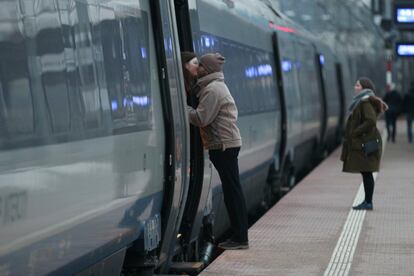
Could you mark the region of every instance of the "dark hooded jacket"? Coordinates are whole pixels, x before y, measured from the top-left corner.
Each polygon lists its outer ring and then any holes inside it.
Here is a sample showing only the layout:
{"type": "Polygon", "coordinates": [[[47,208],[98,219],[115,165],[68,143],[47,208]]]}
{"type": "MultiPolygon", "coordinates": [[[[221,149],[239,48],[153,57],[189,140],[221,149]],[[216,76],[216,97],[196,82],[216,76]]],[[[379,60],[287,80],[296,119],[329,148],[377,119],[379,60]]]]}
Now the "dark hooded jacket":
{"type": "Polygon", "coordinates": [[[414,116],[414,87],[413,87],[408,94],[405,95],[404,100],[404,112],[408,115],[414,116]]]}
{"type": "Polygon", "coordinates": [[[380,163],[382,152],[382,141],[380,133],[376,126],[378,116],[384,112],[388,107],[381,99],[375,96],[367,96],[361,100],[359,104],[354,108],[347,120],[341,158],[343,162],[343,172],[355,173],[364,172],[372,172],[379,171],[380,163]],[[365,156],[362,145],[364,143],[375,139],[379,139],[379,151],[368,156],[365,156]]]}
{"type": "Polygon", "coordinates": [[[384,102],[388,105],[389,109],[387,110],[387,114],[391,114],[392,115],[397,116],[401,113],[402,109],[402,99],[400,95],[396,90],[392,90],[392,91],[386,93],[386,94],[383,99],[384,102]]]}

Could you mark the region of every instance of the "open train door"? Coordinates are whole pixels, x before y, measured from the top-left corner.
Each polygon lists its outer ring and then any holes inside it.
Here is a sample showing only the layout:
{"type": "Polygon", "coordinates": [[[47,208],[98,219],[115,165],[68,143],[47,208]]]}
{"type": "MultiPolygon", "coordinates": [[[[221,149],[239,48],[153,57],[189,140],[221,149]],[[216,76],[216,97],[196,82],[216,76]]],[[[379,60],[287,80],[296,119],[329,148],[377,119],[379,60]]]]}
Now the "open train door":
{"type": "MultiPolygon", "coordinates": [[[[202,263],[194,263],[200,260],[199,250],[200,246],[205,246],[205,242],[210,242],[210,247],[212,247],[212,217],[206,215],[206,206],[211,206],[211,174],[212,168],[211,164],[206,158],[201,140],[199,128],[191,125],[190,128],[190,180],[185,209],[179,232],[180,238],[180,249],[183,262],[172,264],[171,271],[178,273],[185,272],[194,272],[202,266],[202,263]],[[203,233],[200,232],[203,228],[203,233]]],[[[178,33],[178,37],[181,51],[194,52],[191,25],[190,12],[195,12],[195,1],[179,0],[174,0],[175,16],[178,33]]],[[[198,106],[198,100],[195,94],[187,94],[187,104],[195,108],[198,106]]]]}
{"type": "Polygon", "coordinates": [[[190,155],[189,127],[185,110],[186,104],[185,93],[181,75],[180,51],[175,20],[174,5],[172,0],[167,1],[150,1],[153,18],[152,22],[154,30],[155,42],[154,46],[158,54],[159,70],[159,74],[161,77],[160,85],[165,94],[163,104],[166,108],[165,113],[166,126],[168,137],[166,145],[167,150],[166,163],[166,175],[163,193],[163,204],[161,212],[162,233],[161,244],[159,247],[157,267],[157,273],[166,273],[170,270],[177,248],[180,243],[180,228],[186,204],[189,189],[190,155]]]}

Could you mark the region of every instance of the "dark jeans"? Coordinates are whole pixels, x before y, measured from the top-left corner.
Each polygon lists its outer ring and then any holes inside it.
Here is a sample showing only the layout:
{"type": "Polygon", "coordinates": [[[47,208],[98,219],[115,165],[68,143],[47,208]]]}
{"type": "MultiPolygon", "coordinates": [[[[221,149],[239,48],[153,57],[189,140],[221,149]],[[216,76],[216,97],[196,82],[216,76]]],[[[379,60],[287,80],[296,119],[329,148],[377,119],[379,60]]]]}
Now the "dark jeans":
{"type": "Polygon", "coordinates": [[[389,112],[386,112],[385,115],[387,132],[388,136],[388,142],[391,138],[392,142],[395,142],[396,130],[396,126],[397,114],[389,112]]]}
{"type": "Polygon", "coordinates": [[[407,125],[407,131],[408,139],[409,143],[411,143],[413,142],[412,125],[414,118],[414,114],[407,113],[406,115],[407,125]]]}
{"type": "Polygon", "coordinates": [[[231,225],[231,229],[233,233],[232,240],[239,242],[244,242],[248,241],[248,223],[247,210],[245,200],[241,186],[239,177],[238,156],[240,149],[239,147],[237,148],[229,148],[224,151],[220,150],[209,150],[209,156],[211,161],[218,172],[222,185],[224,201],[228,212],[231,225]]]}
{"type": "Polygon", "coordinates": [[[362,178],[363,176],[363,180],[365,195],[365,202],[370,203],[372,203],[372,199],[374,190],[374,182],[373,173],[371,172],[361,172],[362,178]]]}

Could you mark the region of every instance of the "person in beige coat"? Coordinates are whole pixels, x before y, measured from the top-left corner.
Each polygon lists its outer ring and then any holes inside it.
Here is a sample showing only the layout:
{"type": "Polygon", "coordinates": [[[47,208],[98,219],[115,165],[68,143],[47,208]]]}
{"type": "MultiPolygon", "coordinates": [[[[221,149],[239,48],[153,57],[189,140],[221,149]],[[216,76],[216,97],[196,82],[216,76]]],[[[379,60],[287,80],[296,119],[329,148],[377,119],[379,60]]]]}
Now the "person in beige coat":
{"type": "Polygon", "coordinates": [[[218,172],[222,184],[224,201],[228,212],[231,225],[232,234],[231,238],[224,242],[219,244],[219,247],[223,249],[246,249],[249,247],[248,242],[248,221],[246,204],[239,178],[238,156],[242,142],[239,129],[237,126],[238,111],[234,100],[224,80],[224,76],[222,69],[225,59],[222,55],[217,53],[204,55],[199,59],[198,76],[198,80],[195,89],[191,89],[192,93],[196,93],[199,103],[196,109],[187,105],[187,112],[190,123],[200,128],[200,132],[204,148],[209,150],[209,158],[218,172]]]}
{"type": "Polygon", "coordinates": [[[372,200],[374,188],[374,183],[373,172],[379,171],[382,152],[382,141],[380,133],[376,126],[377,119],[388,107],[383,101],[374,94],[374,86],[371,80],[364,78],[360,78],[356,83],[354,88],[355,95],[349,108],[349,115],[346,124],[344,139],[341,156],[341,161],[343,161],[343,172],[352,173],[359,173],[362,175],[365,194],[365,200],[359,205],[352,207],[356,210],[373,210],[373,205],[372,200]],[[376,141],[378,149],[369,154],[365,153],[364,146],[369,141],[376,141]]]}

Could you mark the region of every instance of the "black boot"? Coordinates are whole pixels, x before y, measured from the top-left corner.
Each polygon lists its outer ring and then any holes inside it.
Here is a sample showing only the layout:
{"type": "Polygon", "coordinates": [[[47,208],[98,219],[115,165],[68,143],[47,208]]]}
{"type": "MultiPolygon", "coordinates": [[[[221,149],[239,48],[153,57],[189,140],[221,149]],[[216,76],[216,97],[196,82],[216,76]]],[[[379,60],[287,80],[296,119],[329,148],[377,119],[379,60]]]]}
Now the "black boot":
{"type": "Polygon", "coordinates": [[[219,244],[218,247],[225,250],[231,250],[244,249],[248,249],[249,247],[248,241],[244,242],[238,242],[231,239],[226,240],[226,241],[219,244]]]}
{"type": "Polygon", "coordinates": [[[355,210],[373,210],[373,204],[371,203],[369,203],[365,201],[360,204],[356,206],[351,207],[355,210]]]}

